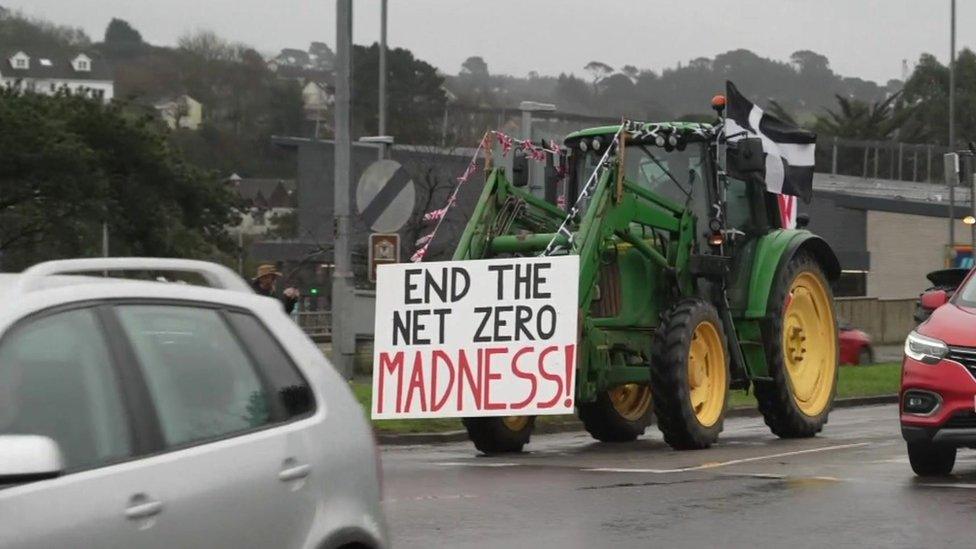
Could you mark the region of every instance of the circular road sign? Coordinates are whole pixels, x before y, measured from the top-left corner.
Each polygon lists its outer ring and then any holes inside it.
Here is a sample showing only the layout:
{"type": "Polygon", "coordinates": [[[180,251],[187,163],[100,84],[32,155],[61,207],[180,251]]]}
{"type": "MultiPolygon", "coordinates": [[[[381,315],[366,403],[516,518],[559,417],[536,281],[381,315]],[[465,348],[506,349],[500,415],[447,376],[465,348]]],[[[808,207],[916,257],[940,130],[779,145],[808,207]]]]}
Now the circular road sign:
{"type": "Polygon", "coordinates": [[[374,162],[363,173],[359,180],[356,192],[357,209],[363,222],[373,231],[384,233],[396,232],[409,220],[415,205],[416,193],[414,184],[410,176],[400,163],[392,160],[386,159],[374,162]]]}

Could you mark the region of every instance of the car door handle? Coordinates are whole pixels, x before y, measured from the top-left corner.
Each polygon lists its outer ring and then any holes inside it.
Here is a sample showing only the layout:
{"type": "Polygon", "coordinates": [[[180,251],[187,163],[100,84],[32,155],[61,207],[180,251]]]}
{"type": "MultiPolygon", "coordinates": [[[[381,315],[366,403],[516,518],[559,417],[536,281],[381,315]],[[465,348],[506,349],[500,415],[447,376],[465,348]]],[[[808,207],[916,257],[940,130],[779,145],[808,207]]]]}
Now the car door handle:
{"type": "Polygon", "coordinates": [[[302,465],[297,465],[281,470],[278,476],[279,480],[286,482],[298,480],[309,476],[311,469],[310,465],[306,464],[300,464],[302,465]]]}
{"type": "Polygon", "coordinates": [[[141,503],[137,503],[129,506],[125,511],[125,515],[127,519],[134,520],[151,517],[159,514],[163,508],[163,502],[147,500],[143,498],[141,503]]]}

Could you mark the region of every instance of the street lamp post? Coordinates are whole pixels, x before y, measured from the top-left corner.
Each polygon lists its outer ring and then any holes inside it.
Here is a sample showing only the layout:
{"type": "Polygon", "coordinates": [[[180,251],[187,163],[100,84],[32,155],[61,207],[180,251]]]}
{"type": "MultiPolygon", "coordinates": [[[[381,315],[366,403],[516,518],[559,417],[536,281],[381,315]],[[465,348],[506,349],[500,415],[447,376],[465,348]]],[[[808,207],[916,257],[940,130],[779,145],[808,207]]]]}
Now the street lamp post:
{"type": "MultiPolygon", "coordinates": [[[[955,63],[956,47],[955,43],[956,25],[956,0],[950,0],[951,4],[950,27],[950,52],[949,75],[949,112],[948,145],[950,154],[955,152],[955,63]]],[[[955,243],[955,194],[954,185],[950,184],[949,189],[949,237],[948,250],[952,250],[955,243]]]]}
{"type": "Polygon", "coordinates": [[[332,291],[332,342],[333,346],[332,361],[337,370],[349,379],[353,373],[354,337],[351,331],[354,284],[350,253],[350,175],[351,157],[350,90],[353,5],[351,0],[337,0],[337,46],[335,115],[334,214],[335,239],[334,248],[334,263],[332,291]]]}
{"type": "MultiPolygon", "coordinates": [[[[387,0],[381,0],[381,17],[379,59],[378,122],[378,136],[387,136],[387,70],[386,66],[387,60],[387,0]]],[[[386,151],[383,149],[384,157],[386,151]]]]}

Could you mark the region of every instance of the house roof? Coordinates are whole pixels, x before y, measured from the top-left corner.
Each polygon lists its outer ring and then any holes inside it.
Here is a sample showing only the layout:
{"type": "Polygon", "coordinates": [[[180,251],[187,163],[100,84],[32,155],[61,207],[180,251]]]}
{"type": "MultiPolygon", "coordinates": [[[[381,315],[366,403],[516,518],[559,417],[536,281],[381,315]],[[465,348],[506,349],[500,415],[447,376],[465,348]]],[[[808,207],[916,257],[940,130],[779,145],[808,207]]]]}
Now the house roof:
{"type": "Polygon", "coordinates": [[[275,71],[276,77],[284,79],[294,79],[306,82],[310,81],[324,83],[330,86],[334,85],[334,76],[332,72],[328,71],[289,65],[279,65],[275,71]]]}
{"type": "Polygon", "coordinates": [[[301,64],[308,64],[310,61],[310,56],[307,51],[291,48],[284,48],[275,58],[276,61],[286,61],[290,63],[301,64]]]}
{"type": "Polygon", "coordinates": [[[294,180],[284,179],[258,178],[243,178],[231,176],[227,181],[237,189],[239,196],[255,207],[262,208],[293,208],[297,206],[297,199],[296,192],[297,186],[294,180]]]}
{"type": "Polygon", "coordinates": [[[102,80],[109,81],[113,80],[113,74],[111,68],[105,60],[99,55],[89,51],[55,52],[34,49],[13,47],[0,50],[0,74],[5,77],[18,77],[40,79],[59,79],[102,80]],[[90,58],[90,71],[76,71],[71,63],[80,53],[90,58]],[[30,58],[29,68],[25,69],[14,67],[11,60],[18,52],[22,52],[30,58]]]}

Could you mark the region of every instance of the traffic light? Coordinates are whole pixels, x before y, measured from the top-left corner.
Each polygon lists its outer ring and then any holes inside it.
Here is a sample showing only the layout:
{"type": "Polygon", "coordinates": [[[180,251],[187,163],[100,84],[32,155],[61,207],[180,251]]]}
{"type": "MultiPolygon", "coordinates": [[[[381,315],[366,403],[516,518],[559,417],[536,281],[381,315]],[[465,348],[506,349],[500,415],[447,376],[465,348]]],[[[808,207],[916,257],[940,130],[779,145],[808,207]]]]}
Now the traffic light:
{"type": "Polygon", "coordinates": [[[310,295],[315,296],[317,296],[319,292],[318,288],[314,287],[311,287],[309,291],[310,295]]]}

